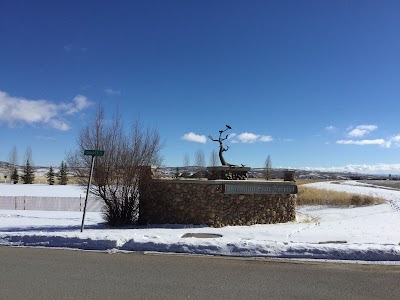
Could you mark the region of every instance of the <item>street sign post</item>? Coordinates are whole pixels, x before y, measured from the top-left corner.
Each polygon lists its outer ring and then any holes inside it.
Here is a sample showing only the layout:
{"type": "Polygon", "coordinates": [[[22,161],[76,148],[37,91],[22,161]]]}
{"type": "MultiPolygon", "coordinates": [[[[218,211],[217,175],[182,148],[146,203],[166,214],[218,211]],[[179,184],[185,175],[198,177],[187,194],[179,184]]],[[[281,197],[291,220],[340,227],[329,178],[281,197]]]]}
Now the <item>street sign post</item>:
{"type": "Polygon", "coordinates": [[[84,155],[99,156],[104,156],[105,151],[103,150],[84,150],[84,155]]]}
{"type": "Polygon", "coordinates": [[[81,227],[81,232],[83,232],[85,216],[86,212],[87,202],[89,192],[92,178],[93,171],[95,158],[97,156],[104,156],[104,150],[84,150],[84,155],[88,155],[92,156],[90,171],[89,177],[86,194],[84,207],[83,214],[82,222],[81,227]]]}

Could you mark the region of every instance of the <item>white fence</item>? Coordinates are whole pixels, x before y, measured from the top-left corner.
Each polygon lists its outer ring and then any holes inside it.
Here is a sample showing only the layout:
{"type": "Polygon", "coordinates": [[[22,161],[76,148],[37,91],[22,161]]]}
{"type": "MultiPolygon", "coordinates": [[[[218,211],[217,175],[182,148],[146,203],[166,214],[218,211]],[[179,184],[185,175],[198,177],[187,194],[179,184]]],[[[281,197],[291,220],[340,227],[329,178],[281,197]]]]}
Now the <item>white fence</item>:
{"type": "MultiPolygon", "coordinates": [[[[0,210],[33,210],[56,211],[83,211],[84,207],[85,197],[46,197],[24,196],[0,196],[0,210]]],[[[89,198],[88,201],[86,211],[92,212],[101,211],[104,202],[89,198]]]]}

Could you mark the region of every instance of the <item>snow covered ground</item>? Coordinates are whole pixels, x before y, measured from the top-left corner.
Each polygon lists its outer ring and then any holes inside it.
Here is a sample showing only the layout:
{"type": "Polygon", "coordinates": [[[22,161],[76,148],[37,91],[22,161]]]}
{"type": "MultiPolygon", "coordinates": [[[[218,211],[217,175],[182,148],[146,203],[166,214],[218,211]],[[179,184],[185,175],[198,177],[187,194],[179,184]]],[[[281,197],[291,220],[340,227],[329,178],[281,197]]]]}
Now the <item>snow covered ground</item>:
{"type": "Polygon", "coordinates": [[[86,189],[79,185],[59,185],[37,184],[18,184],[0,183],[0,196],[32,196],[39,197],[37,196],[50,197],[85,197],[86,193],[86,189]]]}
{"type": "MultiPolygon", "coordinates": [[[[242,226],[229,226],[221,228],[211,228],[207,226],[183,225],[174,225],[142,226],[120,229],[109,228],[104,224],[100,213],[90,212],[86,214],[84,232],[80,232],[82,212],[28,211],[0,210],[0,245],[56,247],[90,250],[115,251],[145,251],[255,257],[301,258],[343,260],[374,261],[400,263],[400,191],[363,184],[353,181],[345,181],[340,184],[327,182],[308,184],[313,187],[379,196],[387,200],[385,204],[355,208],[332,208],[321,206],[298,207],[296,222],[281,224],[242,226]],[[183,237],[183,235],[197,233],[217,234],[222,237],[209,238],[183,237]]],[[[63,186],[62,196],[68,196],[68,187],[72,196],[82,192],[82,188],[71,186],[63,186]]],[[[41,187],[41,195],[48,193],[56,195],[56,186],[41,187]]],[[[10,185],[0,184],[0,195],[12,194],[10,185]]],[[[20,188],[34,188],[34,186],[16,185],[20,188]]]]}

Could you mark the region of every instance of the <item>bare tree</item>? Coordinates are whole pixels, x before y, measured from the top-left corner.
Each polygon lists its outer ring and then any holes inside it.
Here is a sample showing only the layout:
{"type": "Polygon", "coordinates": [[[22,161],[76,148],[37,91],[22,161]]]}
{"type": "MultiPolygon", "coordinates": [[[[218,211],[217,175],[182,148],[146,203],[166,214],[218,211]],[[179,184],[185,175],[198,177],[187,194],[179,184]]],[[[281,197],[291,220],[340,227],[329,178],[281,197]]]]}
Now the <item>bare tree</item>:
{"type": "Polygon", "coordinates": [[[183,170],[182,175],[183,177],[187,177],[189,172],[190,163],[190,159],[188,154],[186,153],[185,152],[183,159],[183,170]]]}
{"type": "Polygon", "coordinates": [[[32,156],[32,150],[30,146],[28,146],[25,151],[24,158],[23,162],[29,161],[30,165],[33,166],[34,166],[34,164],[32,156]]]}
{"type": "Polygon", "coordinates": [[[265,179],[268,180],[270,179],[271,173],[272,164],[270,155],[268,155],[266,160],[265,163],[265,168],[264,173],[265,171],[265,179]]]}
{"type": "Polygon", "coordinates": [[[13,146],[13,147],[10,152],[9,155],[9,164],[13,166],[18,166],[18,154],[16,146],[13,146]]]}
{"type": "Polygon", "coordinates": [[[197,172],[200,172],[201,177],[203,177],[202,174],[203,176],[202,172],[204,171],[206,163],[205,160],[205,155],[203,150],[200,149],[196,151],[195,156],[195,161],[197,172]]]}
{"type": "Polygon", "coordinates": [[[12,178],[13,173],[15,178],[15,169],[16,171],[19,163],[19,162],[17,149],[15,145],[14,145],[9,154],[9,168],[8,172],[11,179],[13,179],[9,182],[11,183],[15,180],[12,178]]]}
{"type": "Polygon", "coordinates": [[[183,159],[183,167],[187,169],[188,167],[189,169],[190,163],[190,159],[188,154],[186,153],[185,152],[183,159]]]}
{"type": "Polygon", "coordinates": [[[204,151],[200,149],[196,151],[195,156],[195,162],[196,166],[201,167],[205,167],[205,158],[204,151]]]}
{"type": "Polygon", "coordinates": [[[94,167],[92,183],[90,193],[104,202],[104,217],[110,226],[121,226],[134,224],[138,218],[139,191],[138,189],[141,166],[153,165],[160,162],[160,154],[161,144],[158,130],[143,127],[139,121],[133,121],[130,132],[125,132],[121,117],[117,112],[112,118],[111,122],[105,120],[103,107],[99,105],[95,118],[82,130],[78,140],[78,148],[77,152],[69,154],[67,160],[70,169],[77,172],[82,184],[86,185],[92,157],[83,155],[85,149],[105,150],[104,156],[96,158],[94,167]]]}
{"type": "Polygon", "coordinates": [[[216,151],[214,150],[213,150],[210,155],[210,166],[214,167],[217,166],[218,160],[218,155],[216,151]]]}

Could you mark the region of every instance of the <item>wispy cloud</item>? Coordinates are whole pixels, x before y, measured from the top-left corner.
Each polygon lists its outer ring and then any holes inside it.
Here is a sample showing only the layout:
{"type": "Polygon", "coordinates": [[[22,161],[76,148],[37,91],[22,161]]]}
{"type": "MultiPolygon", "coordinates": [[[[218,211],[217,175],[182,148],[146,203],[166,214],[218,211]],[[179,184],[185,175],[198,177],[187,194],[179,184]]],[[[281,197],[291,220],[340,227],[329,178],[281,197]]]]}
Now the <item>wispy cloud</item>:
{"type": "Polygon", "coordinates": [[[332,167],[304,167],[300,169],[309,170],[315,170],[331,172],[351,172],[355,173],[374,174],[400,174],[400,164],[387,164],[381,163],[379,164],[349,164],[344,166],[332,167]]]}
{"type": "Polygon", "coordinates": [[[385,145],[385,140],[383,139],[376,139],[372,140],[340,140],[336,141],[337,144],[352,145],[385,145]]]}
{"type": "Polygon", "coordinates": [[[387,138],[369,139],[356,139],[362,137],[378,129],[378,125],[361,125],[354,127],[350,127],[346,129],[348,131],[347,135],[353,139],[336,140],[336,144],[347,145],[378,145],[385,148],[400,147],[400,134],[395,135],[387,138]]]}
{"type": "Polygon", "coordinates": [[[325,130],[330,131],[335,131],[336,129],[337,128],[331,125],[328,126],[327,127],[326,125],[325,130]]]}
{"type": "Polygon", "coordinates": [[[111,88],[108,88],[104,89],[104,92],[108,95],[110,96],[121,95],[121,91],[120,90],[116,90],[111,88]]]}
{"type": "Polygon", "coordinates": [[[400,147],[400,134],[396,135],[391,137],[385,142],[384,147],[388,148],[395,147],[400,147]]]}
{"type": "Polygon", "coordinates": [[[79,51],[81,52],[85,52],[89,49],[86,47],[79,47],[75,45],[69,44],[67,44],[63,46],[64,51],[69,53],[70,52],[75,52],[79,51]]]}
{"type": "Polygon", "coordinates": [[[353,137],[362,137],[367,134],[379,128],[375,125],[360,125],[353,128],[349,128],[348,136],[353,137]]]}
{"type": "Polygon", "coordinates": [[[41,125],[45,125],[55,129],[65,131],[71,128],[67,121],[64,119],[69,115],[73,115],[82,111],[91,105],[90,101],[85,96],[77,95],[71,102],[65,103],[54,103],[50,101],[41,99],[35,100],[11,96],[0,90],[0,123],[7,123],[10,128],[18,124],[41,125]]]}
{"type": "Polygon", "coordinates": [[[91,102],[85,96],[81,95],[77,95],[73,100],[72,103],[68,103],[66,104],[60,105],[60,109],[62,106],[66,110],[66,114],[71,115],[71,114],[75,114],[85,109],[91,105],[91,102]]]}
{"type": "Polygon", "coordinates": [[[66,44],[68,45],[64,45],[63,49],[64,47],[64,51],[68,52],[72,51],[72,45],[70,44],[66,44]]]}
{"type": "Polygon", "coordinates": [[[273,140],[272,136],[266,135],[262,135],[259,137],[259,141],[264,142],[271,142],[273,140]]]}
{"type": "Polygon", "coordinates": [[[184,134],[181,138],[181,139],[186,141],[193,142],[201,143],[205,144],[207,140],[207,137],[204,135],[199,135],[193,132],[191,132],[184,134]]]}
{"type": "Polygon", "coordinates": [[[236,142],[246,143],[265,142],[270,142],[273,140],[272,136],[268,135],[260,135],[252,133],[246,132],[236,135],[234,140],[232,140],[232,143],[238,143],[236,142]]]}

